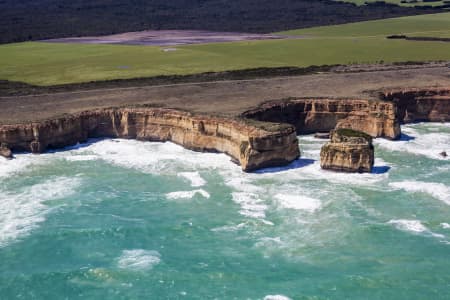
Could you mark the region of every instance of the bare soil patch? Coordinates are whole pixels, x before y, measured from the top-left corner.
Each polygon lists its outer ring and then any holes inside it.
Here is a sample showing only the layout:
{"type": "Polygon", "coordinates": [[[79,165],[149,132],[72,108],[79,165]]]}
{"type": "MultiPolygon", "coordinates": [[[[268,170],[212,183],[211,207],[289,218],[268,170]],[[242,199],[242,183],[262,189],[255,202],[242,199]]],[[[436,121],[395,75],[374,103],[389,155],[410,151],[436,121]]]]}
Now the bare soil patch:
{"type": "Polygon", "coordinates": [[[111,35],[82,37],[64,38],[44,40],[45,42],[60,43],[100,44],[142,45],[151,46],[169,46],[198,44],[243,41],[258,40],[285,39],[290,37],[279,35],[226,32],[218,32],[195,30],[145,30],[147,31],[131,32],[111,35]]]}

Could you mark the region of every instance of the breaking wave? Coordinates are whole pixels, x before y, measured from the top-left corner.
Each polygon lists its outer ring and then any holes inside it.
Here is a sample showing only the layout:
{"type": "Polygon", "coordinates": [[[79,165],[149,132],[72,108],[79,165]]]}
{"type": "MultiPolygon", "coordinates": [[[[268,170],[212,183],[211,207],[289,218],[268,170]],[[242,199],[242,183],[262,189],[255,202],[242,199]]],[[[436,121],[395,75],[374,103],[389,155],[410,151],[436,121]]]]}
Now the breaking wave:
{"type": "Polygon", "coordinates": [[[78,178],[59,177],[59,178],[48,180],[42,183],[33,185],[17,193],[2,192],[0,195],[0,247],[4,246],[13,241],[25,236],[38,227],[41,222],[45,221],[45,215],[52,209],[43,202],[65,198],[73,194],[81,183],[78,178]]]}

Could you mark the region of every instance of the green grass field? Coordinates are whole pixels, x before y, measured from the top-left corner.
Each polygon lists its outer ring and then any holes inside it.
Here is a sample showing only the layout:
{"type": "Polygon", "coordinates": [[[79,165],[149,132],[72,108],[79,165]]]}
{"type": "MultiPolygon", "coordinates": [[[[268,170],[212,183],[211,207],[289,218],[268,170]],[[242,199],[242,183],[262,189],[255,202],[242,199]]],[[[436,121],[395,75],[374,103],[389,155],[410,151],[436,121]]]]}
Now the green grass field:
{"type": "Polygon", "coordinates": [[[259,41],[210,44],[177,47],[178,51],[164,52],[160,47],[140,46],[56,44],[34,42],[4,45],[0,46],[0,79],[24,82],[39,85],[50,85],[124,78],[148,77],[158,75],[191,74],[212,71],[220,71],[264,67],[273,67],[290,66],[304,67],[312,65],[389,62],[450,60],[450,43],[436,42],[422,42],[385,39],[386,35],[403,33],[410,35],[414,32],[421,36],[427,36],[439,34],[444,36],[450,32],[450,13],[419,16],[308,29],[284,32],[291,35],[307,35],[306,39],[259,41]]]}
{"type": "Polygon", "coordinates": [[[450,35],[450,13],[433,14],[388,19],[362,22],[340,25],[319,27],[297,30],[283,32],[282,34],[295,35],[304,35],[321,38],[331,38],[360,37],[384,37],[395,34],[404,34],[410,36],[441,36],[450,35]]]}
{"type": "MultiPolygon", "coordinates": [[[[396,4],[402,6],[436,6],[443,5],[444,1],[427,2],[423,2],[420,0],[416,3],[402,3],[402,0],[382,0],[385,1],[383,2],[396,4]]],[[[354,3],[358,5],[363,5],[367,2],[375,2],[380,0],[336,0],[334,1],[347,2],[354,3]]]]}

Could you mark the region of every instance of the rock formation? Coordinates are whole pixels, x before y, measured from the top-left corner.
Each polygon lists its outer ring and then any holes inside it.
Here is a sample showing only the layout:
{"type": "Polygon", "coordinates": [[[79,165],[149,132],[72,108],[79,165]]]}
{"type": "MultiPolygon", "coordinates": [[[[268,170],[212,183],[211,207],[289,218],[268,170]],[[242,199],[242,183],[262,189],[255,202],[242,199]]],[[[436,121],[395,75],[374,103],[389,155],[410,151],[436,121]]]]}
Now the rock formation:
{"type": "Polygon", "coordinates": [[[283,101],[274,101],[266,103],[255,109],[248,111],[243,114],[245,117],[267,122],[281,122],[291,124],[295,126],[298,134],[308,134],[318,132],[326,132],[337,128],[348,128],[364,132],[374,137],[382,137],[390,139],[395,139],[399,138],[401,134],[400,125],[397,118],[395,104],[389,101],[373,100],[333,99],[320,99],[290,99],[283,101]]]}
{"type": "Polygon", "coordinates": [[[400,124],[419,121],[450,121],[450,88],[433,88],[425,90],[400,90],[382,91],[380,100],[305,98],[298,98],[267,102],[257,108],[245,112],[239,118],[217,117],[193,114],[176,110],[144,107],[99,109],[61,117],[41,122],[0,126],[0,143],[5,143],[0,149],[0,156],[12,157],[11,151],[30,151],[34,153],[40,153],[50,148],[59,148],[85,141],[89,138],[107,137],[128,138],[151,141],[171,141],[192,150],[222,152],[227,154],[247,172],[261,168],[286,164],[298,158],[300,154],[296,134],[322,133],[337,129],[332,133],[331,142],[322,148],[321,162],[322,168],[350,172],[370,172],[373,165],[373,148],[370,137],[382,137],[395,140],[401,136],[400,124]]]}
{"type": "Polygon", "coordinates": [[[59,148],[85,141],[89,138],[107,137],[136,139],[150,141],[171,141],[192,150],[203,151],[223,152],[232,157],[235,162],[239,163],[244,171],[251,171],[260,168],[287,164],[300,156],[295,127],[285,124],[267,124],[253,121],[197,115],[169,109],[163,109],[142,107],[140,108],[117,108],[89,111],[37,123],[0,126],[0,143],[7,143],[12,151],[30,151],[34,153],[41,153],[50,148],[59,148]]]}
{"type": "Polygon", "coordinates": [[[422,121],[437,122],[446,122],[450,121],[450,88],[431,88],[427,89],[392,90],[382,92],[382,98],[393,103],[397,106],[397,118],[402,123],[409,123],[422,121]]]}
{"type": "Polygon", "coordinates": [[[0,156],[4,157],[8,159],[12,159],[13,157],[12,151],[9,148],[6,144],[0,144],[0,156]]]}
{"type": "Polygon", "coordinates": [[[337,129],[332,132],[331,141],[322,147],[320,156],[321,158],[321,167],[325,169],[343,172],[371,172],[374,162],[374,148],[372,144],[372,137],[362,132],[356,131],[349,129],[337,129]]]}

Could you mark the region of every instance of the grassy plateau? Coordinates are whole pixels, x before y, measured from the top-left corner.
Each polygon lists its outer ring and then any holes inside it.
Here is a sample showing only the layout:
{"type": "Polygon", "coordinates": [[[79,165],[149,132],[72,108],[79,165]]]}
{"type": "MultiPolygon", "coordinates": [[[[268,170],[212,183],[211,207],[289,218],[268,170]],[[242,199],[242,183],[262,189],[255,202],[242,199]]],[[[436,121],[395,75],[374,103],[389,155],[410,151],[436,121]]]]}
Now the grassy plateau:
{"type": "Polygon", "coordinates": [[[445,60],[450,60],[450,43],[396,40],[390,40],[385,37],[394,34],[404,34],[410,36],[432,36],[445,37],[450,36],[450,13],[398,18],[289,31],[280,33],[298,37],[293,39],[279,40],[223,43],[183,46],[176,47],[176,51],[165,52],[161,47],[146,46],[64,44],[34,42],[0,45],[0,79],[39,85],[50,85],[85,82],[102,80],[147,77],[161,75],[181,75],[215,71],[235,70],[262,67],[280,67],[287,66],[304,67],[314,65],[361,63],[445,60]]]}

